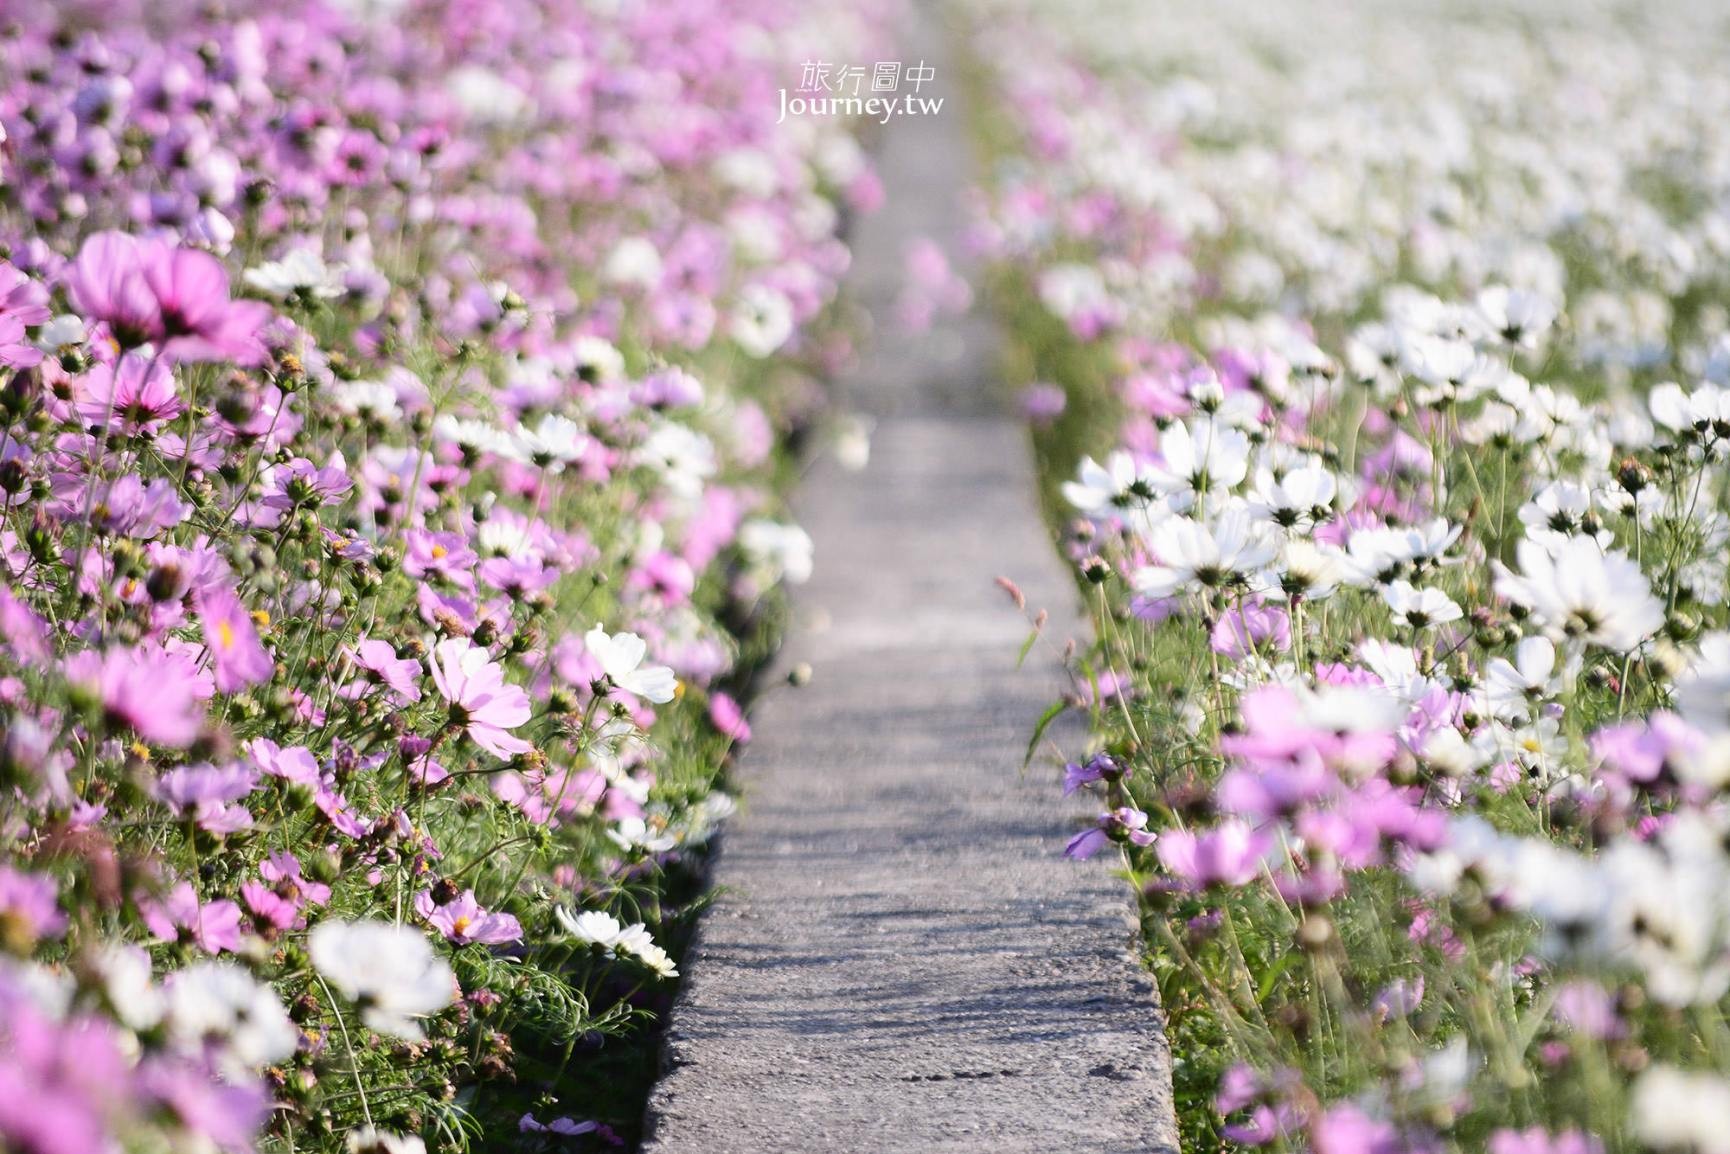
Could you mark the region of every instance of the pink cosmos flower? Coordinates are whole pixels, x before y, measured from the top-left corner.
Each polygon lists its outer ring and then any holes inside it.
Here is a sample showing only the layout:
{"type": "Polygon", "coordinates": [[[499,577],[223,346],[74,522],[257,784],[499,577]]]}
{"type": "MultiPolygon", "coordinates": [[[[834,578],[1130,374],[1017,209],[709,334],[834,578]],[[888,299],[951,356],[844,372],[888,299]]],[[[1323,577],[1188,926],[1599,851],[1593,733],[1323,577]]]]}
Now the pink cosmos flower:
{"type": "Polygon", "coordinates": [[[1197,888],[1218,884],[1236,886],[1245,885],[1258,875],[1262,862],[1272,845],[1271,835],[1252,829],[1246,822],[1228,819],[1215,828],[1199,834],[1188,830],[1174,829],[1166,831],[1160,839],[1157,851],[1160,861],[1170,873],[1197,888]]]}
{"type": "Polygon", "coordinates": [[[1315,1154],[1405,1154],[1410,1148],[1400,1140],[1398,1132],[1391,1124],[1373,1119],[1353,1104],[1341,1104],[1333,1107],[1313,1122],[1311,1138],[1315,1154]]]}
{"type": "Polygon", "coordinates": [[[185,408],[176,391],[172,373],[168,365],[158,360],[128,353],[111,363],[99,363],[73,381],[74,403],[81,420],[88,426],[98,426],[131,435],[155,430],[181,413],[185,408]]]}
{"type": "Polygon", "coordinates": [[[506,759],[532,749],[531,743],[505,732],[527,722],[532,714],[530,699],[523,689],[505,681],[502,668],[491,660],[487,650],[462,637],[443,640],[426,661],[437,688],[449,704],[451,723],[464,728],[476,744],[500,757],[506,759]]]}
{"type": "Polygon", "coordinates": [[[325,466],[319,467],[306,458],[297,458],[272,470],[271,477],[272,490],[261,499],[265,507],[288,511],[301,507],[314,507],[339,502],[353,486],[343,454],[335,451],[325,466]]]}
{"type": "Polygon", "coordinates": [[[406,534],[402,569],[410,577],[425,578],[430,574],[443,579],[460,588],[470,591],[474,589],[473,571],[478,559],[462,534],[451,532],[432,532],[420,529],[412,529],[406,534]]]}
{"type": "Polygon", "coordinates": [[[232,901],[221,900],[201,905],[191,884],[181,881],[160,901],[147,898],[137,899],[138,909],[146,925],[158,941],[169,942],[191,941],[209,953],[238,950],[242,943],[240,928],[242,914],[239,906],[232,901]]]}
{"type": "Polygon", "coordinates": [[[5,586],[0,586],[0,636],[18,657],[30,662],[47,663],[52,653],[46,621],[5,586]]]}
{"type": "Polygon", "coordinates": [[[233,804],[251,793],[258,784],[259,774],[247,765],[237,763],[220,767],[208,764],[176,767],[163,773],[155,784],[155,795],[181,815],[192,815],[201,827],[214,832],[232,832],[252,826],[252,816],[245,807],[233,804]]]}
{"type": "Polygon", "coordinates": [[[230,361],[247,366],[261,362],[265,352],[258,334],[274,313],[263,303],[230,300],[228,275],[217,258],[199,250],[174,247],[163,240],[138,238],[117,232],[102,232],[88,238],[69,272],[68,285],[74,304],[89,319],[104,322],[124,349],[156,342],[163,356],[180,361],[230,361]]]}
{"type": "Polygon", "coordinates": [[[1500,1129],[1491,1134],[1486,1147],[1488,1154],[1602,1154],[1604,1147],[1600,1140],[1579,1130],[1567,1130],[1552,1134],[1539,1127],[1534,1126],[1525,1130],[1500,1129]]]}
{"type": "Polygon", "coordinates": [[[197,598],[198,614],[203,628],[205,644],[211,654],[216,688],[228,694],[270,680],[274,672],[274,662],[262,643],[252,619],[233,590],[225,586],[204,589],[197,598]]]}
{"type": "Polygon", "coordinates": [[[709,719],[719,732],[739,744],[748,743],[752,737],[752,730],[739,703],[725,692],[716,691],[710,697],[708,711],[709,719]]]}
{"type": "Polygon", "coordinates": [[[28,338],[27,329],[50,321],[51,314],[46,306],[47,290],[8,262],[0,260],[0,365],[16,369],[30,368],[43,361],[43,354],[28,338]]]}
{"type": "Polygon", "coordinates": [[[107,1123],[116,1102],[130,1094],[133,1066],[120,1042],[120,1031],[100,1015],[84,1014],[64,1023],[44,1012],[38,994],[27,988],[21,977],[10,974],[0,979],[0,1053],[6,1054],[6,1067],[0,1085],[0,1146],[42,1154],[79,1154],[115,1148],[107,1123]]]}
{"type": "Polygon", "coordinates": [[[143,647],[136,649],[114,649],[100,655],[92,651],[75,656],[66,662],[67,679],[90,686],[100,695],[107,718],[112,726],[131,729],[148,743],[182,749],[197,738],[204,720],[199,681],[189,664],[157,649],[143,647]]]}
{"type": "Polygon", "coordinates": [[[465,890],[450,903],[437,904],[430,891],[422,891],[415,899],[416,910],[449,940],[458,944],[478,943],[490,945],[502,945],[522,940],[522,927],[513,915],[488,912],[478,904],[472,890],[465,890]]]}
{"type": "Polygon", "coordinates": [[[1210,644],[1213,651],[1239,661],[1264,646],[1275,652],[1283,652],[1291,646],[1290,618],[1282,608],[1260,604],[1248,604],[1229,610],[1219,618],[1211,633],[1210,644]]]}
{"type": "Polygon", "coordinates": [[[302,900],[313,905],[324,906],[331,897],[331,887],[307,878],[303,873],[300,861],[293,853],[286,851],[275,851],[260,866],[260,875],[271,884],[277,893],[298,906],[302,900]]]}
{"type": "Polygon", "coordinates": [[[245,750],[248,757],[263,773],[284,779],[292,783],[317,788],[321,779],[321,772],[317,761],[306,747],[298,746],[283,748],[268,739],[258,738],[247,743],[245,750]]]}
{"type": "Polygon", "coordinates": [[[0,925],[18,930],[30,941],[59,937],[65,931],[67,919],[58,906],[57,884],[52,877],[21,872],[5,865],[0,865],[0,925]]]}
{"type": "Polygon", "coordinates": [[[256,927],[262,932],[269,931],[266,936],[295,926],[300,916],[298,906],[261,882],[249,880],[241,885],[240,890],[242,899],[256,927]]]}
{"type": "Polygon", "coordinates": [[[1035,383],[1024,389],[1019,397],[1021,413],[1035,427],[1046,427],[1054,423],[1063,413],[1067,406],[1067,394],[1061,386],[1047,383],[1035,383]]]}
{"type": "MultiPolygon", "coordinates": [[[[421,694],[419,683],[420,667],[414,660],[397,658],[395,648],[383,640],[362,638],[348,654],[356,667],[365,675],[367,681],[388,687],[393,698],[399,703],[419,701],[421,694]]],[[[364,685],[359,688],[364,693],[364,685]]]]}

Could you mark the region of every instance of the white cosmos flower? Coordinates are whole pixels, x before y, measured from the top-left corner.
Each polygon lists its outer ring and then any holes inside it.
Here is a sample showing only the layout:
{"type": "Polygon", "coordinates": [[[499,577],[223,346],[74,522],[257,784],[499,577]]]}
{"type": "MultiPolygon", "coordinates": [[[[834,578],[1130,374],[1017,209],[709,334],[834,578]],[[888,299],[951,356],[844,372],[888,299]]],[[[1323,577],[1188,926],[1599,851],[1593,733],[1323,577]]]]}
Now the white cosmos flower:
{"type": "Polygon", "coordinates": [[[1497,285],[1483,289],[1478,295],[1476,305],[1487,327],[1497,337],[1508,344],[1523,348],[1535,347],[1555,322],[1558,312],[1555,302],[1539,293],[1497,285]]]}
{"type": "Polygon", "coordinates": [[[636,453],[637,462],[657,471],[668,488],[677,495],[692,500],[701,496],[707,479],[715,474],[718,464],[715,447],[709,439],[697,431],[675,421],[661,421],[639,447],[636,453]]]}
{"type": "Polygon", "coordinates": [[[601,911],[586,911],[576,913],[561,906],[556,911],[556,917],[567,932],[583,943],[601,946],[610,950],[617,944],[623,934],[623,925],[611,915],[601,911]]]}
{"type": "Polygon", "coordinates": [[[161,1020],[167,1004],[162,991],[153,983],[153,966],[148,953],[139,947],[109,941],[91,953],[91,964],[108,1005],[123,1024],[136,1031],[148,1030],[161,1020]]]}
{"type": "Polygon", "coordinates": [[[515,447],[510,435],[492,423],[474,419],[464,419],[446,413],[435,419],[432,432],[437,439],[477,451],[515,459],[515,447]]]}
{"type": "Polygon", "coordinates": [[[1481,692],[1487,711],[1496,718],[1514,719],[1526,716],[1535,704],[1554,698],[1562,690],[1562,680],[1556,676],[1556,650],[1549,638],[1541,636],[1523,638],[1517,645],[1513,662],[1497,657],[1490,662],[1485,672],[1481,692]]]}
{"type": "Polygon", "coordinates": [[[742,548],[764,570],[769,581],[784,579],[791,584],[802,584],[812,575],[814,546],[809,534],[799,526],[759,518],[748,521],[740,528],[739,541],[742,548]]]}
{"type": "Polygon", "coordinates": [[[1459,536],[1464,526],[1451,525],[1445,518],[1436,518],[1420,526],[1371,526],[1352,533],[1341,558],[1348,583],[1364,586],[1390,580],[1407,568],[1420,569],[1440,562],[1447,549],[1459,536]]]}
{"type": "Polygon", "coordinates": [[[572,345],[571,359],[572,365],[580,379],[594,383],[607,383],[620,379],[625,373],[625,358],[617,347],[602,337],[589,335],[576,338],[572,345]]]}
{"type": "Polygon", "coordinates": [[[1193,506],[1198,496],[1222,497],[1244,480],[1248,470],[1250,442],[1242,431],[1211,420],[1197,420],[1189,423],[1175,423],[1162,434],[1160,445],[1161,463],[1153,469],[1153,483],[1160,492],[1167,494],[1173,509],[1180,512],[1193,506]]]}
{"type": "Polygon", "coordinates": [[[1252,488],[1247,498],[1250,510],[1258,518],[1288,529],[1328,518],[1341,494],[1339,480],[1333,472],[1317,462],[1308,462],[1277,477],[1272,469],[1257,468],[1252,488]]]}
{"type": "Polygon", "coordinates": [[[386,382],[374,380],[338,382],[332,389],[332,397],[338,408],[350,414],[367,414],[386,420],[394,418],[401,413],[396,389],[386,382]]]}
{"type": "Polygon", "coordinates": [[[1127,451],[1118,450],[1111,453],[1103,466],[1089,456],[1084,456],[1079,466],[1076,480],[1063,483],[1061,490],[1064,497],[1075,508],[1090,517],[1103,517],[1132,504],[1143,504],[1157,497],[1155,482],[1159,474],[1153,467],[1138,463],[1134,455],[1127,451]]]}
{"type": "Polygon", "coordinates": [[[628,632],[609,635],[598,624],[584,636],[585,646],[601,665],[607,677],[620,689],[658,704],[672,700],[678,683],[670,667],[658,665],[643,665],[647,650],[646,643],[638,635],[628,632]]]}
{"type": "Polygon", "coordinates": [[[464,64],[452,70],[445,84],[451,97],[468,117],[481,123],[502,124],[525,119],[532,113],[534,105],[532,97],[520,87],[491,70],[476,64],[464,64]]]}
{"type": "Polygon", "coordinates": [[[243,274],[243,282],[265,295],[280,299],[298,296],[314,299],[331,299],[342,295],[345,290],[341,266],[327,266],[320,253],[305,247],[292,250],[281,259],[248,269],[243,274]]]}
{"type": "Polygon", "coordinates": [[[663,265],[661,255],[651,240],[640,236],[629,236],[621,239],[610,252],[604,266],[603,274],[609,283],[635,286],[646,290],[654,288],[662,279],[663,265]]]}
{"type": "Polygon", "coordinates": [[[38,329],[32,343],[46,355],[57,355],[63,351],[83,345],[87,338],[87,329],[83,319],[73,314],[61,314],[55,316],[38,329]]]}
{"type": "Polygon", "coordinates": [[[349,1132],[346,1141],[346,1154],[426,1154],[426,1148],[422,1139],[414,1135],[404,1135],[380,1130],[370,1125],[364,1125],[349,1132]]]}
{"type": "Polygon", "coordinates": [[[578,423],[560,414],[546,412],[532,428],[519,424],[510,439],[517,458],[556,473],[562,471],[566,464],[578,460],[584,455],[590,440],[578,423]]]}
{"type": "Polygon", "coordinates": [[[172,974],[166,984],[168,1034],[189,1051],[202,1053],[207,1043],[216,1042],[221,1066],[238,1076],[290,1057],[295,1051],[299,1035],[274,991],[234,963],[204,960],[172,974]]]}
{"type": "Polygon", "coordinates": [[[1528,608],[1552,640],[1574,639],[1620,652],[1632,650],[1664,624],[1664,610],[1635,561],[1619,551],[1604,551],[1593,538],[1576,536],[1563,539],[1553,551],[1530,539],[1520,541],[1517,552],[1520,569],[1516,574],[1497,563],[1496,592],[1528,608]]]}
{"type": "Polygon", "coordinates": [[[793,335],[795,324],[792,306],[786,296],[774,289],[762,284],[751,284],[741,291],[739,300],[733,311],[728,331],[741,348],[752,357],[765,358],[776,352],[793,335]]]}
{"type": "Polygon", "coordinates": [[[1381,594],[1394,617],[1415,629],[1427,628],[1459,619],[1463,614],[1460,606],[1440,590],[1432,588],[1419,588],[1403,579],[1382,587],[1381,594]]]}
{"type": "Polygon", "coordinates": [[[618,823],[607,830],[607,837],[622,849],[629,851],[640,850],[650,853],[664,853],[678,846],[678,838],[666,829],[650,825],[642,816],[629,816],[620,819],[618,823]]]}
{"type": "Polygon", "coordinates": [[[1148,597],[1164,598],[1190,587],[1219,588],[1244,579],[1273,561],[1279,554],[1279,543],[1265,524],[1253,520],[1244,504],[1232,504],[1211,521],[1178,515],[1154,527],[1146,541],[1158,563],[1139,569],[1132,579],[1137,590],[1148,597]]]}
{"type": "Polygon", "coordinates": [[[1635,1084],[1632,1105],[1633,1129],[1648,1148],[1697,1154],[1730,1154],[1730,1081],[1713,1071],[1691,1071],[1668,1065],[1655,1065],[1642,1073],[1635,1084]]]}
{"type": "Polygon", "coordinates": [[[631,957],[665,978],[679,976],[668,954],[654,942],[644,923],[635,923],[625,927],[612,915],[599,911],[573,912],[562,907],[555,912],[560,924],[578,941],[617,957],[631,957]]]}
{"type": "MultiPolygon", "coordinates": [[[[1527,536],[1546,545],[1556,545],[1569,536],[1586,534],[1586,526],[1593,504],[1590,488],[1571,481],[1557,480],[1547,484],[1519,509],[1518,515],[1522,523],[1527,526],[1527,536]]],[[[1601,547],[1609,547],[1615,539],[1607,529],[1599,528],[1590,534],[1601,547]]]]}
{"type": "Polygon", "coordinates": [[[1713,632],[1701,640],[1699,658],[1688,671],[1677,680],[1674,693],[1677,710],[1689,724],[1709,734],[1730,734],[1730,632],[1713,632]]]}
{"type": "Polygon", "coordinates": [[[330,986],[359,1007],[363,1023],[380,1033],[416,1041],[425,1037],[417,1019],[438,1012],[452,1002],[456,990],[454,973],[421,933],[402,925],[374,920],[352,921],[327,920],[315,927],[308,937],[308,951],[314,967],[330,986]]]}
{"type": "Polygon", "coordinates": [[[1659,426],[1674,433],[1703,432],[1730,416],[1730,393],[1712,384],[1704,384],[1690,393],[1674,382],[1667,382],[1655,386],[1646,398],[1654,422],[1659,426]]]}
{"type": "Polygon", "coordinates": [[[618,948],[633,957],[662,978],[678,977],[678,971],[667,952],[655,943],[643,923],[637,923],[625,928],[619,939],[618,948]]]}
{"type": "Polygon", "coordinates": [[[1306,538],[1294,537],[1284,542],[1277,565],[1258,574],[1251,586],[1262,596],[1280,600],[1296,597],[1309,601],[1321,601],[1330,596],[1345,577],[1346,569],[1338,550],[1327,546],[1319,546],[1306,538]]]}

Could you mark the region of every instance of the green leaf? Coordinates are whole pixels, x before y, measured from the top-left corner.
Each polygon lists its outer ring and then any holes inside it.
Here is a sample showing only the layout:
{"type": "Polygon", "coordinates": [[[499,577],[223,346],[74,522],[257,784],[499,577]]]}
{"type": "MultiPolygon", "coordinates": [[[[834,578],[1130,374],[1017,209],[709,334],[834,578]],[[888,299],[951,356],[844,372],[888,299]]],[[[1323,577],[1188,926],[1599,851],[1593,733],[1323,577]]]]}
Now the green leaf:
{"type": "Polygon", "coordinates": [[[1065,707],[1065,702],[1058,700],[1047,707],[1041,716],[1034,730],[1028,745],[1023,764],[1023,769],[1030,763],[1041,739],[1051,723],[1062,713],[1065,707]]]}
{"type": "Polygon", "coordinates": [[[1020,649],[1015,666],[1016,670],[1020,670],[1040,635],[1040,630],[1034,628],[1020,649]]]}

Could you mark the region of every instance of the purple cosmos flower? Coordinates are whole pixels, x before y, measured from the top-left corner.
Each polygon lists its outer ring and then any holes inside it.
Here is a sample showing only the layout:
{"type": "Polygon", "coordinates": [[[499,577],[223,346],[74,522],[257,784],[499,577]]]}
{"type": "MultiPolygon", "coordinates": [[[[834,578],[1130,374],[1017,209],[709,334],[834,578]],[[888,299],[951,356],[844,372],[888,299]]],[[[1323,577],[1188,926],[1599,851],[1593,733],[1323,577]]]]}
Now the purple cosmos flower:
{"type": "Polygon", "coordinates": [[[303,746],[279,747],[276,743],[264,738],[256,738],[244,746],[247,756],[259,770],[266,774],[284,779],[294,784],[317,787],[321,779],[320,767],[310,751],[303,746]]]}
{"type": "Polygon", "coordinates": [[[1214,651],[1240,661],[1262,647],[1277,653],[1289,649],[1291,644],[1290,619],[1284,610],[1275,606],[1253,603],[1229,610],[1219,618],[1211,633],[1210,643],[1214,651]]]}
{"type": "Polygon", "coordinates": [[[1126,806],[1101,814],[1096,826],[1083,831],[1072,838],[1065,848],[1065,856],[1077,860],[1085,860],[1113,843],[1128,843],[1143,847],[1153,844],[1157,836],[1146,829],[1148,819],[1145,812],[1126,806]]]}
{"type": "Polygon", "coordinates": [[[182,413],[184,406],[176,391],[172,371],[162,361],[131,353],[109,363],[99,363],[74,381],[74,402],[80,418],[87,426],[98,426],[130,435],[153,431],[182,413]]]}
{"type": "Polygon", "coordinates": [[[267,881],[271,883],[278,894],[297,905],[302,901],[322,907],[331,899],[331,886],[309,879],[304,875],[300,861],[293,853],[286,851],[275,851],[260,866],[260,874],[267,881]]]}
{"type": "Polygon", "coordinates": [[[1567,1130],[1552,1134],[1539,1127],[1535,1126],[1524,1130],[1500,1129],[1490,1135],[1486,1148],[1488,1154],[1603,1154],[1603,1143],[1595,1137],[1578,1130],[1567,1130]]]}
{"type": "Polygon", "coordinates": [[[514,916],[501,913],[490,913],[479,905],[472,890],[465,890],[451,902],[438,904],[430,891],[422,891],[415,899],[416,910],[449,940],[458,944],[480,943],[490,945],[501,945],[521,941],[522,927],[514,916]]]}
{"type": "Polygon", "coordinates": [[[146,925],[157,940],[165,942],[193,942],[208,953],[238,950],[242,943],[240,928],[242,914],[239,906],[232,901],[220,900],[201,905],[191,883],[180,882],[161,901],[142,897],[137,900],[138,909],[146,925]]]}
{"type": "Polygon", "coordinates": [[[44,938],[58,938],[64,931],[68,921],[58,905],[58,888],[53,877],[22,872],[0,864],[0,941],[17,942],[21,939],[30,944],[44,938]]]}
{"type": "Polygon", "coordinates": [[[441,642],[427,662],[437,688],[450,706],[451,724],[464,728],[476,744],[500,757],[508,758],[532,749],[531,744],[506,732],[527,722],[532,714],[530,699],[524,690],[505,681],[502,668],[491,660],[487,650],[464,638],[454,638],[441,642]]]}
{"type": "Polygon", "coordinates": [[[175,484],[167,478],[155,478],[146,483],[136,473],[126,473],[97,488],[88,507],[81,502],[86,490],[78,490],[78,512],[109,533],[144,539],[153,538],[164,530],[178,525],[190,510],[180,499],[175,484]]]}
{"type": "Polygon", "coordinates": [[[1392,1124],[1374,1119],[1350,1103],[1334,1105],[1312,1123],[1311,1138],[1315,1154],[1406,1154],[1412,1148],[1402,1142],[1398,1132],[1392,1124]]]}
{"type": "Polygon", "coordinates": [[[249,880],[241,885],[240,889],[242,901],[251,915],[254,926],[262,932],[274,933],[294,927],[301,917],[298,905],[261,882],[249,880]]]}
{"type": "Polygon", "coordinates": [[[388,687],[397,703],[417,702],[421,696],[419,681],[421,666],[413,660],[397,658],[395,649],[386,641],[362,638],[348,654],[358,670],[362,671],[370,682],[388,687]]]}
{"type": "Polygon", "coordinates": [[[433,532],[413,528],[405,535],[403,569],[406,574],[417,579],[434,575],[471,592],[474,587],[473,571],[478,559],[462,534],[451,532],[433,532]]]}
{"type": "Polygon", "coordinates": [[[157,342],[162,356],[185,361],[230,361],[245,365],[258,364],[265,356],[259,333],[274,314],[267,304],[230,300],[228,275],[219,261],[210,254],[115,232],[103,232],[87,239],[67,278],[74,305],[89,319],[104,322],[124,349],[157,342]]]}
{"type": "Polygon", "coordinates": [[[343,455],[336,451],[322,469],[306,458],[297,458],[272,470],[271,482],[272,488],[262,499],[263,506],[288,511],[303,507],[315,507],[339,502],[353,486],[343,455]]]}
{"type": "Polygon", "coordinates": [[[133,1088],[132,1065],[122,1049],[120,1032],[108,1020],[92,1015],[61,1022],[51,1018],[18,979],[10,975],[0,981],[0,1053],[7,1055],[4,1071],[0,1073],[0,1146],[36,1154],[84,1154],[113,1148],[106,1122],[115,1112],[124,1110],[133,1088]]]}
{"type": "Polygon", "coordinates": [[[1262,863],[1273,844],[1270,834],[1255,830],[1245,822],[1232,819],[1223,822],[1217,827],[1198,834],[1189,830],[1170,829],[1161,836],[1157,852],[1160,861],[1169,872],[1196,888],[1219,884],[1238,886],[1247,884],[1259,874],[1262,863]]]}
{"type": "Polygon", "coordinates": [[[174,658],[158,649],[113,649],[104,654],[86,652],[66,661],[66,672],[70,681],[91,686],[99,695],[110,725],[130,729],[149,743],[179,749],[191,744],[203,727],[204,713],[198,681],[186,662],[174,658]]]}
{"type": "Polygon", "coordinates": [[[1108,753],[1101,752],[1094,755],[1084,763],[1066,763],[1063,790],[1065,796],[1071,795],[1088,784],[1103,781],[1107,782],[1127,779],[1130,775],[1130,766],[1118,761],[1108,753]]]}
{"type": "Polygon", "coordinates": [[[48,323],[52,315],[46,306],[47,290],[8,262],[0,260],[0,365],[16,369],[30,368],[41,363],[44,354],[28,338],[28,329],[48,323]]]}
{"type": "Polygon", "coordinates": [[[258,785],[258,773],[246,764],[237,763],[220,767],[208,764],[176,767],[163,773],[155,784],[155,795],[181,815],[192,815],[201,827],[214,832],[231,832],[250,827],[252,820],[250,813],[243,807],[230,804],[248,796],[258,785]]]}
{"type": "Polygon", "coordinates": [[[269,681],[274,672],[274,662],[262,643],[253,620],[233,590],[225,585],[202,590],[197,599],[198,614],[203,629],[205,644],[211,655],[216,687],[221,692],[230,693],[269,681]]]}
{"type": "Polygon", "coordinates": [[[519,1120],[519,1131],[523,1133],[540,1132],[551,1133],[566,1137],[574,1137],[607,1129],[595,1121],[584,1121],[580,1122],[568,1117],[559,1117],[542,1124],[532,1113],[525,1113],[519,1120]]]}
{"type": "Polygon", "coordinates": [[[1061,386],[1047,383],[1036,383],[1023,390],[1020,399],[1021,410],[1025,418],[1036,427],[1048,427],[1061,416],[1067,407],[1067,394],[1061,386]]]}

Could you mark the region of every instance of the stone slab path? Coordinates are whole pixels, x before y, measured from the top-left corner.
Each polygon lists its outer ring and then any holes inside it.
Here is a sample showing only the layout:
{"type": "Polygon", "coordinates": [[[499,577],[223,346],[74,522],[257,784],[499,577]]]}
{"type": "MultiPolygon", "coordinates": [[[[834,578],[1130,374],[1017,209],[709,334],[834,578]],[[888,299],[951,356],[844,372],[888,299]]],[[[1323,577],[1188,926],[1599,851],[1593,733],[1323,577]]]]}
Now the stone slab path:
{"type": "Polygon", "coordinates": [[[1040,521],[1026,435],[994,399],[995,334],[988,320],[967,316],[917,340],[900,336],[892,321],[904,244],[917,235],[933,235],[955,253],[962,225],[957,195],[967,177],[966,119],[943,31],[929,19],[906,42],[937,69],[941,115],[892,121],[880,159],[889,201],[856,234],[852,290],[878,318],[879,336],[848,388],[847,403],[877,417],[869,466],[855,474],[822,460],[803,486],[798,513],[817,545],[817,576],[799,592],[785,663],[809,662],[816,676],[807,688],[772,690],[753,719],[759,738],[743,761],[745,807],[726,827],[713,880],[724,890],[686,963],[687,983],[668,1027],[667,1070],[650,1103],[646,1149],[661,1154],[797,1151],[1176,1151],[1168,1060],[1153,988],[1129,953],[1134,934],[1126,889],[1103,865],[1069,863],[1060,854],[1079,812],[1060,804],[1052,772],[1020,769],[1027,734],[1060,685],[1055,660],[1013,667],[1026,627],[991,581],[1008,574],[1053,615],[1047,633],[1060,641],[1082,630],[1072,587],[1040,521]]]}

